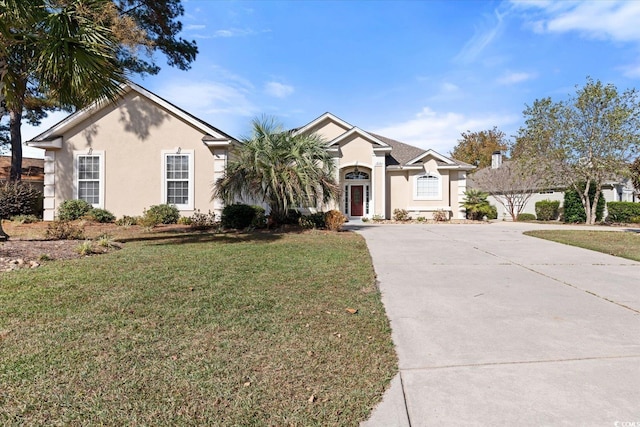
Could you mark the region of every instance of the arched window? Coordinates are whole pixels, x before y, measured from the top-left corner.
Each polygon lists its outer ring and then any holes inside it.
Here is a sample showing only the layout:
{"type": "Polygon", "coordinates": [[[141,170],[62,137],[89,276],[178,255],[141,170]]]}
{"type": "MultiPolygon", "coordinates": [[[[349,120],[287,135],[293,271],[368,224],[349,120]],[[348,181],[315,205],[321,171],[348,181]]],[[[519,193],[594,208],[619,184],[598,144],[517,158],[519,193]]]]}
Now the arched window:
{"type": "Polygon", "coordinates": [[[369,174],[361,171],[353,171],[345,174],[345,179],[348,180],[368,180],[369,178],[369,174]]]}
{"type": "Polygon", "coordinates": [[[415,177],[415,189],[414,193],[415,199],[432,200],[439,200],[442,198],[441,193],[441,181],[440,177],[432,173],[426,173],[415,177]]]}

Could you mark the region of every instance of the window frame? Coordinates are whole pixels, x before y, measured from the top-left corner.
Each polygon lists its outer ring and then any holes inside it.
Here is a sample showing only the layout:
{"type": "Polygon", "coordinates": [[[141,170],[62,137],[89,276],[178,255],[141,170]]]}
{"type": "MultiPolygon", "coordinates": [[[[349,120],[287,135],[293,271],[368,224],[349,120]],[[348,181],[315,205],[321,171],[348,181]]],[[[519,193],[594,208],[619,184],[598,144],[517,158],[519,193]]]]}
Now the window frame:
{"type": "MultiPolygon", "coordinates": [[[[104,186],[105,166],[105,151],[89,149],[84,151],[74,151],[73,175],[74,181],[74,199],[80,199],[80,174],[79,168],[80,158],[91,157],[98,157],[99,176],[97,180],[98,182],[98,203],[91,203],[92,207],[97,208],[104,208],[104,192],[105,184],[104,186]]],[[[82,180],[85,181],[97,181],[95,180],[82,180]]]]}
{"type": "Polygon", "coordinates": [[[442,200],[442,176],[439,175],[432,172],[425,172],[414,176],[413,183],[413,196],[414,200],[442,200]],[[433,195],[418,195],[418,182],[421,178],[435,178],[437,181],[437,194],[433,195]]]}
{"type": "Polygon", "coordinates": [[[187,195],[188,199],[186,204],[173,204],[181,211],[190,211],[194,210],[194,185],[195,181],[194,176],[194,150],[178,149],[172,150],[162,150],[162,154],[161,158],[162,164],[161,171],[162,169],[162,204],[168,203],[168,183],[171,181],[184,181],[182,180],[167,179],[167,158],[173,156],[187,156],[188,160],[188,177],[186,181],[188,185],[187,195]]]}

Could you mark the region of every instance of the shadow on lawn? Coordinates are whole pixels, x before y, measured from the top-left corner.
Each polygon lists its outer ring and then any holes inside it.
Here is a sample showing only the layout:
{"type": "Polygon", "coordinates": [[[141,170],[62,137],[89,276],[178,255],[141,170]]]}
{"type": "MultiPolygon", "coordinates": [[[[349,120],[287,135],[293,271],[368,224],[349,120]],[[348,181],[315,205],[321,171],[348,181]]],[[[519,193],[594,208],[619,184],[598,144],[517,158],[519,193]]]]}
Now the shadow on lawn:
{"type": "Polygon", "coordinates": [[[156,245],[173,245],[215,242],[226,243],[261,242],[268,242],[278,240],[282,238],[282,233],[266,232],[234,233],[217,233],[204,231],[200,232],[187,232],[177,233],[171,230],[168,230],[153,234],[117,239],[121,243],[138,242],[151,242],[156,245]]]}

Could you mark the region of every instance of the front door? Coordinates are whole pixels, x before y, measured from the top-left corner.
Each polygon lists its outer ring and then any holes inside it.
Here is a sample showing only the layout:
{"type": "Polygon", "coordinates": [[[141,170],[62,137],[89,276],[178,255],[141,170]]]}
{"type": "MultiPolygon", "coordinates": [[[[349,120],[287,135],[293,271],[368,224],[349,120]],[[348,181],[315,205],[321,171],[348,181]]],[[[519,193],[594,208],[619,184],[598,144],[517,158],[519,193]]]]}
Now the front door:
{"type": "Polygon", "coordinates": [[[358,216],[363,216],[363,185],[350,186],[351,197],[350,198],[351,202],[350,209],[351,216],[355,217],[358,216]]]}

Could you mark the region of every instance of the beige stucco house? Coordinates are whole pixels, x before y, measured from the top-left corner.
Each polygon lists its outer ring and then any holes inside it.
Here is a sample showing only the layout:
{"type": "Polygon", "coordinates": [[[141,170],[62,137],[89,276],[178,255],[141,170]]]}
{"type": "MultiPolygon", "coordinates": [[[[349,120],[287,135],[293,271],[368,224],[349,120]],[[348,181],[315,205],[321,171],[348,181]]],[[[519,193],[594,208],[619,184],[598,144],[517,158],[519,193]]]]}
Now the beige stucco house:
{"type": "Polygon", "coordinates": [[[365,131],[352,125],[330,113],[326,113],[295,131],[299,133],[316,133],[322,136],[328,143],[329,150],[337,165],[337,179],[342,190],[341,199],[335,208],[340,210],[349,218],[375,217],[391,218],[395,209],[406,209],[413,218],[422,217],[431,218],[434,212],[444,210],[450,218],[465,219],[465,212],[460,206],[466,187],[466,173],[475,167],[447,157],[432,150],[424,150],[389,138],[365,131]]]}
{"type": "Polygon", "coordinates": [[[58,206],[66,199],[84,199],[96,207],[107,209],[118,217],[125,215],[139,215],[149,206],[164,203],[176,204],[184,217],[190,215],[197,209],[206,212],[210,210],[220,212],[222,208],[221,200],[211,200],[211,185],[217,179],[223,176],[230,145],[237,143],[232,137],[143,88],[134,84],[128,84],[122,97],[117,103],[94,105],[78,111],[31,140],[27,145],[45,150],[44,161],[44,220],[53,220],[58,206]]]}
{"type": "MultiPolygon", "coordinates": [[[[211,200],[211,185],[223,175],[232,146],[238,142],[232,137],[134,83],[126,87],[124,95],[117,103],[96,105],[78,111],[28,142],[30,146],[45,149],[44,220],[53,220],[62,201],[69,199],[84,199],[96,207],[107,209],[117,216],[138,215],[149,206],[164,203],[175,204],[184,216],[191,215],[195,210],[221,212],[223,206],[220,200],[211,200]]],[[[431,217],[435,211],[444,210],[450,218],[465,218],[465,212],[460,207],[466,188],[466,173],[474,167],[429,150],[425,150],[362,130],[327,112],[293,132],[320,134],[328,143],[328,149],[336,163],[336,178],[342,189],[341,199],[329,208],[339,209],[351,219],[379,217],[391,218],[395,209],[406,209],[412,217],[431,217]]]]}

